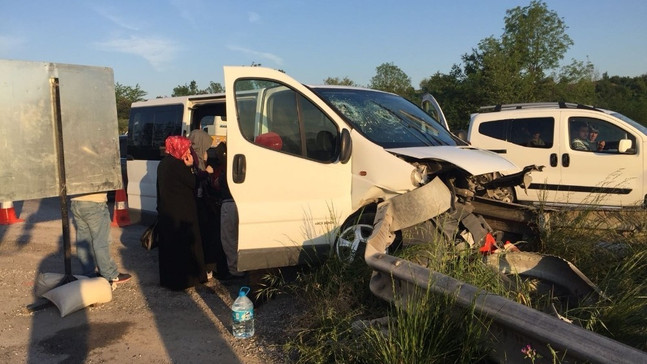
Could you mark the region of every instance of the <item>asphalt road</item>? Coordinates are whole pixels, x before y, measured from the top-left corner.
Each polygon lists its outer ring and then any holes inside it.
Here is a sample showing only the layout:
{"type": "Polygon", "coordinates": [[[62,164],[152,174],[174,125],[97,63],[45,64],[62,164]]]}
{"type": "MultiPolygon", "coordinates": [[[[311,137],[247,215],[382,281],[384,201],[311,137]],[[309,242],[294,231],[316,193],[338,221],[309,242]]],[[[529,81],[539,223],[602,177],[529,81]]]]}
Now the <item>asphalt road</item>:
{"type": "MultiPolygon", "coordinates": [[[[65,273],[62,236],[61,207],[58,197],[13,203],[16,213],[24,222],[0,226],[0,309],[2,320],[0,327],[0,363],[50,363],[55,362],[78,363],[110,363],[115,362],[168,363],[285,363],[278,349],[290,314],[284,310],[290,297],[280,297],[256,308],[256,335],[250,339],[234,339],[231,334],[231,305],[241,284],[226,286],[213,280],[204,285],[181,292],[173,292],[159,287],[157,251],[145,251],[140,245],[139,237],[146,228],[140,225],[112,228],[112,254],[121,271],[133,274],[133,279],[117,287],[110,302],[88,307],[62,318],[54,305],[31,313],[27,306],[37,301],[34,295],[34,282],[39,272],[65,273]]],[[[74,227],[70,221],[71,248],[74,255],[74,227]]],[[[79,273],[79,263],[72,257],[72,273],[79,273]]]]}

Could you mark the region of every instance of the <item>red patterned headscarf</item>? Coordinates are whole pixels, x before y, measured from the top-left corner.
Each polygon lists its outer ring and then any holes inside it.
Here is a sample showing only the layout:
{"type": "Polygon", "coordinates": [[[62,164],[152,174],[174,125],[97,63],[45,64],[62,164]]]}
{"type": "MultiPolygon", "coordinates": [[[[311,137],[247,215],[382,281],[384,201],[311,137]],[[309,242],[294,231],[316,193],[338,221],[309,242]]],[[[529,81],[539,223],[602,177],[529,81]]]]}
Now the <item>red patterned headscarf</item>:
{"type": "Polygon", "coordinates": [[[166,152],[176,158],[181,160],[190,149],[191,145],[191,141],[187,138],[183,136],[169,136],[165,141],[166,152]]]}

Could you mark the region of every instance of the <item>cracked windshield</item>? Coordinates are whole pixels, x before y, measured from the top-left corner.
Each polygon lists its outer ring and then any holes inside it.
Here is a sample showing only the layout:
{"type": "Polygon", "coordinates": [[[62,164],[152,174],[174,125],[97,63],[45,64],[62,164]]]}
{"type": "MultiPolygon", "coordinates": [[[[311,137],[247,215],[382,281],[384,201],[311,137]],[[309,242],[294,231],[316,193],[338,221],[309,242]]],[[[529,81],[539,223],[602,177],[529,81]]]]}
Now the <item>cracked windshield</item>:
{"type": "Polygon", "coordinates": [[[367,90],[321,88],[315,90],[350,121],[352,125],[373,142],[385,148],[419,147],[424,146],[456,145],[450,134],[436,121],[422,110],[406,100],[391,94],[367,90]]]}

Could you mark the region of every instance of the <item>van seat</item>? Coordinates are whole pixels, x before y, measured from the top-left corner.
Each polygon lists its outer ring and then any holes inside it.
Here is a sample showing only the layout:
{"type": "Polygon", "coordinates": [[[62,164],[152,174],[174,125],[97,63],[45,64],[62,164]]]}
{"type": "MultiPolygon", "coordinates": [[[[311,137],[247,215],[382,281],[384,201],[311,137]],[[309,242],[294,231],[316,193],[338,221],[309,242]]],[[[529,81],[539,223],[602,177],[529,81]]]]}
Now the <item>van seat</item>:
{"type": "Polygon", "coordinates": [[[277,151],[282,150],[283,144],[281,137],[277,133],[273,132],[267,132],[269,133],[260,134],[255,138],[254,143],[264,146],[277,151]]]}

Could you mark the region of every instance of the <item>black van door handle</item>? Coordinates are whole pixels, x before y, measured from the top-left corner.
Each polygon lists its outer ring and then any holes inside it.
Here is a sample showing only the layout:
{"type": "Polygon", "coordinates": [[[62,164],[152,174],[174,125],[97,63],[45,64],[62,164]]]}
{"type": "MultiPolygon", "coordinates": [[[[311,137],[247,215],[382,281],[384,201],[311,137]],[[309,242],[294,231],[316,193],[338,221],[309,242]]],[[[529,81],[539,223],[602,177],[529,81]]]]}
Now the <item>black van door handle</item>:
{"type": "Polygon", "coordinates": [[[562,166],[565,167],[569,167],[570,163],[570,159],[569,154],[565,153],[562,156],[562,166]]]}
{"type": "Polygon", "coordinates": [[[232,172],[232,178],[234,183],[243,183],[245,179],[246,171],[246,160],[245,156],[241,154],[236,154],[233,159],[232,172]]]}
{"type": "Polygon", "coordinates": [[[551,153],[553,154],[550,154],[549,162],[551,167],[557,167],[558,162],[558,158],[556,153],[551,153]]]}

